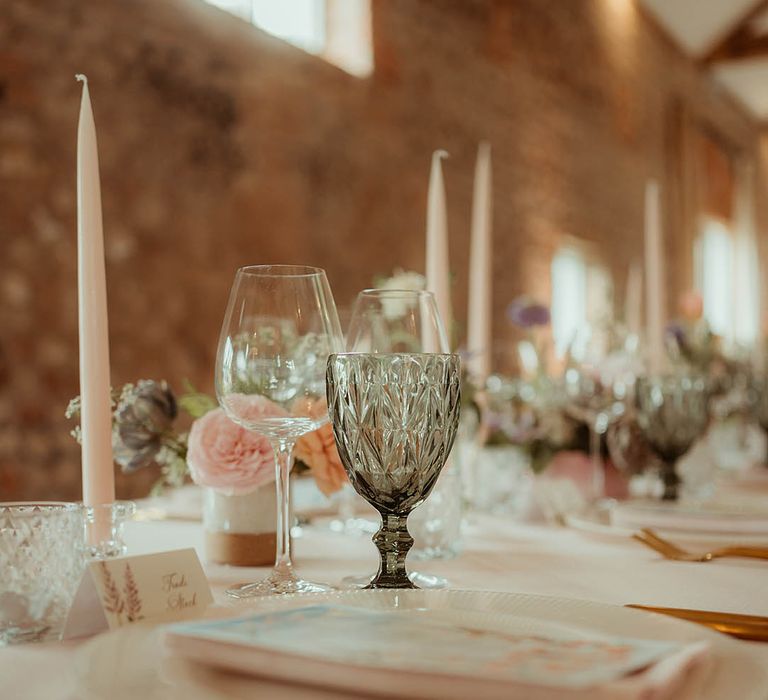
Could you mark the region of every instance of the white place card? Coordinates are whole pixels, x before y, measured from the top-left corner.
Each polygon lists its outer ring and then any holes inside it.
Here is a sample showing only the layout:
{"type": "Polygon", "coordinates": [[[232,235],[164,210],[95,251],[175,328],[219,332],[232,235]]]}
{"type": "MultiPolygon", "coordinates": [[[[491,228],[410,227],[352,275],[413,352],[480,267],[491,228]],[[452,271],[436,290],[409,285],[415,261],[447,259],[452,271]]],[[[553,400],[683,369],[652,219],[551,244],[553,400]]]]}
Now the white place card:
{"type": "Polygon", "coordinates": [[[131,556],[90,562],[87,566],[65,624],[64,639],[82,637],[140,621],[163,622],[187,619],[200,615],[213,600],[209,585],[195,550],[191,548],[138,556],[131,556]]]}

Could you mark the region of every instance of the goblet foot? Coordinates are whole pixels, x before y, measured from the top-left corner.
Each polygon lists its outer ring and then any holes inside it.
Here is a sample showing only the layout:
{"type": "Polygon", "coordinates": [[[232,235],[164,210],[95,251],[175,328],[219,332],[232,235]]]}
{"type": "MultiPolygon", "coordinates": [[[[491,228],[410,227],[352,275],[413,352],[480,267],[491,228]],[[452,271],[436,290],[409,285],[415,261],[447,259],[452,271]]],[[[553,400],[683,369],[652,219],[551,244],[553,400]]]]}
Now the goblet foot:
{"type": "Polygon", "coordinates": [[[259,582],[239,584],[226,590],[227,596],[237,599],[247,599],[273,595],[279,595],[305,593],[320,593],[334,590],[332,586],[325,584],[310,581],[296,577],[291,568],[281,569],[275,568],[268,577],[259,582]]]}
{"type": "Polygon", "coordinates": [[[679,488],[681,480],[675,469],[676,464],[673,460],[672,462],[664,462],[661,472],[661,476],[663,487],[662,500],[667,501],[674,501],[678,500],[679,494],[679,488]]]}
{"type": "MultiPolygon", "coordinates": [[[[444,577],[435,575],[425,574],[417,571],[413,571],[408,574],[409,579],[415,588],[426,589],[445,589],[448,585],[448,580],[444,577]]],[[[363,589],[369,586],[372,582],[374,577],[370,575],[368,576],[347,576],[342,579],[342,587],[353,589],[363,589]]]]}

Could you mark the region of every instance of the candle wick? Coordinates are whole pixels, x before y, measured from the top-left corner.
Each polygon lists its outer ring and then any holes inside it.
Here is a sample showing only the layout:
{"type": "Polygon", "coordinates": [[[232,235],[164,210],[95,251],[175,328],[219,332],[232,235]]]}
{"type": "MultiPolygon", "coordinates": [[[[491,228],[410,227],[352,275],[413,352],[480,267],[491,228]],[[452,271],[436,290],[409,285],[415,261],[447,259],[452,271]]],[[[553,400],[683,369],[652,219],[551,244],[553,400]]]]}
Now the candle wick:
{"type": "Polygon", "coordinates": [[[449,157],[449,153],[445,150],[443,149],[439,149],[433,152],[433,158],[436,157],[441,160],[449,157]]]}
{"type": "Polygon", "coordinates": [[[87,86],[88,82],[87,76],[83,74],[76,74],[75,77],[77,81],[82,82],[87,86]]]}

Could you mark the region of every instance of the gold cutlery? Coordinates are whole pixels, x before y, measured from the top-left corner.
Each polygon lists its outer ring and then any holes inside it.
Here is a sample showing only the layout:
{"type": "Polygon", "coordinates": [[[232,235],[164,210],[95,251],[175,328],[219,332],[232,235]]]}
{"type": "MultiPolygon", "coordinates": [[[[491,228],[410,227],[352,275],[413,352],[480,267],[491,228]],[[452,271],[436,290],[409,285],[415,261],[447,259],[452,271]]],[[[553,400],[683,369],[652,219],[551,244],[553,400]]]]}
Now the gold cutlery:
{"type": "Polygon", "coordinates": [[[741,557],[761,559],[768,559],[768,547],[742,546],[729,546],[718,548],[705,552],[696,553],[684,549],[658,536],[653,530],[643,529],[638,533],[633,534],[633,538],[658,552],[664,557],[671,560],[695,562],[704,562],[723,557],[741,557]]]}
{"type": "Polygon", "coordinates": [[[706,626],[719,632],[741,639],[755,641],[768,641],[768,618],[758,616],[730,613],[648,606],[635,604],[630,604],[625,607],[652,612],[674,617],[706,626]]]}

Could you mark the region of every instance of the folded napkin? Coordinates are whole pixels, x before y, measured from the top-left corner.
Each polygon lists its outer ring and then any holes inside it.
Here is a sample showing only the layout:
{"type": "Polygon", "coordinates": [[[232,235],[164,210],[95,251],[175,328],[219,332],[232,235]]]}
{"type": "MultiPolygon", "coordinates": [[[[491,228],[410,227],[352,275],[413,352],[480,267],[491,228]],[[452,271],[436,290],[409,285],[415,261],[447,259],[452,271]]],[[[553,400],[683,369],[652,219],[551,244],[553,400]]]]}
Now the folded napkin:
{"type": "Polygon", "coordinates": [[[229,620],[187,623],[169,628],[165,642],[171,651],[192,661],[247,674],[351,691],[386,692],[397,697],[527,700],[660,700],[683,697],[682,693],[704,669],[709,645],[613,637],[531,618],[461,611],[376,610],[322,604],[229,620]]]}

